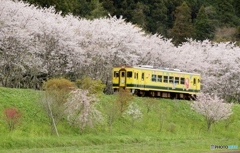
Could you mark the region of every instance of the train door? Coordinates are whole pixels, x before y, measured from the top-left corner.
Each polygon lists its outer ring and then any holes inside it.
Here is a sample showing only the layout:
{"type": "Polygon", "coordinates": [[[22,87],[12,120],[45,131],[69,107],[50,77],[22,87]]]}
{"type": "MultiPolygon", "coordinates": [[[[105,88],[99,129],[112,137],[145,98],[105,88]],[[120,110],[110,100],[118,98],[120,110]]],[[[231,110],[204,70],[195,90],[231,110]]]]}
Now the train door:
{"type": "Polygon", "coordinates": [[[119,82],[119,86],[121,87],[125,87],[126,85],[126,70],[125,69],[121,69],[119,72],[119,76],[120,74],[119,79],[120,77],[119,82]]]}
{"type": "Polygon", "coordinates": [[[141,78],[141,88],[145,88],[145,74],[146,73],[142,72],[140,78],[141,76],[140,80],[141,78]]]}
{"type": "Polygon", "coordinates": [[[192,87],[195,92],[196,92],[198,87],[197,84],[198,84],[196,76],[194,76],[193,79],[193,87],[192,87]]]}

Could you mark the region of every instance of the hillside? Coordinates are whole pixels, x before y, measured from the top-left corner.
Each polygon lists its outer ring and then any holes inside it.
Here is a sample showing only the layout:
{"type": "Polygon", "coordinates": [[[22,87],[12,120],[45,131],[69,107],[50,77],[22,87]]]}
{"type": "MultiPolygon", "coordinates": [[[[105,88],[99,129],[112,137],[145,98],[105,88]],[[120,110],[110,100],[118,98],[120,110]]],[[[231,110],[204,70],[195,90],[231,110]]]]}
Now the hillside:
{"type": "MultiPolygon", "coordinates": [[[[111,133],[106,122],[92,129],[90,128],[80,134],[79,129],[69,126],[64,119],[58,126],[60,137],[51,134],[50,126],[48,124],[48,119],[43,110],[39,102],[42,93],[38,91],[26,89],[13,89],[0,87],[0,109],[1,113],[0,124],[0,148],[1,152],[43,152],[47,153],[54,152],[124,152],[182,152],[192,152],[211,152],[210,147],[211,144],[220,145],[236,145],[240,146],[240,135],[239,131],[240,121],[240,105],[234,105],[233,109],[234,115],[225,121],[221,121],[213,125],[211,131],[207,132],[204,118],[190,109],[189,101],[184,101],[161,99],[154,99],[135,97],[132,102],[138,104],[143,116],[140,120],[137,120],[133,125],[131,120],[127,117],[118,119],[114,122],[111,133]],[[4,119],[3,109],[9,107],[13,106],[22,111],[21,123],[11,132],[8,131],[7,125],[4,119]],[[147,114],[147,108],[150,108],[147,114]]],[[[106,113],[108,104],[116,99],[116,95],[103,95],[98,105],[99,110],[103,113],[106,119],[106,113]]]]}

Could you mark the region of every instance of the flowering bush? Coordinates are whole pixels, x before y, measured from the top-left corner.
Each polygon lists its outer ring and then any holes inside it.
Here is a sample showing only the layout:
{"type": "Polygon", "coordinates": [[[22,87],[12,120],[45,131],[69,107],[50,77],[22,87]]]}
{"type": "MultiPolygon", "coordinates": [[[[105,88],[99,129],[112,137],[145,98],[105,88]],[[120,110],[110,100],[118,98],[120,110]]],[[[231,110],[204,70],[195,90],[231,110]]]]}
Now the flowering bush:
{"type": "Polygon", "coordinates": [[[132,126],[134,126],[134,122],[137,120],[142,118],[143,116],[143,115],[138,105],[137,104],[132,102],[129,106],[128,108],[124,113],[125,116],[130,116],[132,122],[132,126]]]}
{"type": "Polygon", "coordinates": [[[90,94],[89,93],[87,90],[77,89],[71,92],[70,91],[70,95],[65,104],[65,111],[64,111],[67,116],[67,120],[68,120],[70,124],[74,125],[80,128],[81,132],[85,129],[86,126],[93,127],[98,123],[104,122],[103,121],[103,117],[100,111],[98,111],[95,107],[97,100],[94,95],[90,94]]]}
{"type": "Polygon", "coordinates": [[[14,130],[16,125],[18,124],[22,115],[22,113],[15,108],[13,107],[9,108],[6,108],[4,109],[5,119],[8,125],[10,131],[14,130]]]}
{"type": "Polygon", "coordinates": [[[207,125],[207,129],[209,130],[212,124],[219,121],[220,120],[224,120],[228,118],[232,113],[232,108],[231,110],[232,104],[224,103],[223,99],[221,99],[215,95],[211,95],[206,93],[199,93],[197,96],[197,98],[195,102],[194,100],[191,104],[192,109],[206,117],[207,125]]]}

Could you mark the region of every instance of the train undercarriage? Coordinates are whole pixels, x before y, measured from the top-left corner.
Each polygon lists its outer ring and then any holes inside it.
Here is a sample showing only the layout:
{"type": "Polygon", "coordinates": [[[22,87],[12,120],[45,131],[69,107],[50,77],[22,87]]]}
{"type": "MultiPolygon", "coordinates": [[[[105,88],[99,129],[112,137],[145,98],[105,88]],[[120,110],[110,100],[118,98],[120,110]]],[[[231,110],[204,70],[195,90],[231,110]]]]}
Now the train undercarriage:
{"type": "MultiPolygon", "coordinates": [[[[135,89],[128,89],[123,88],[121,88],[125,90],[129,90],[129,92],[130,92],[134,95],[141,97],[153,97],[164,98],[175,99],[190,100],[194,100],[196,99],[196,95],[192,95],[187,93],[178,93],[174,92],[158,91],[151,91],[135,89]]],[[[116,89],[115,87],[114,91],[117,92],[118,92],[119,89],[116,89]]]]}

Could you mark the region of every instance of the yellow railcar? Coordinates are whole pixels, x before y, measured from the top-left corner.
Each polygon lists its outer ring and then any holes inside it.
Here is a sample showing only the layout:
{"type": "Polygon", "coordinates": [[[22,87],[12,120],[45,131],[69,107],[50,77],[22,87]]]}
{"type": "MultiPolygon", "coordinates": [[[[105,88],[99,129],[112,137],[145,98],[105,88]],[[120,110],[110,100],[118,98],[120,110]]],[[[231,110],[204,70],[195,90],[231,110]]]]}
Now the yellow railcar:
{"type": "Polygon", "coordinates": [[[146,95],[155,97],[155,96],[159,97],[168,98],[189,99],[197,94],[200,90],[200,74],[183,72],[178,69],[158,68],[154,68],[153,66],[143,65],[138,66],[128,66],[114,67],[112,71],[112,78],[113,88],[116,92],[119,88],[128,89],[133,93],[140,96],[144,96],[146,95]]]}

